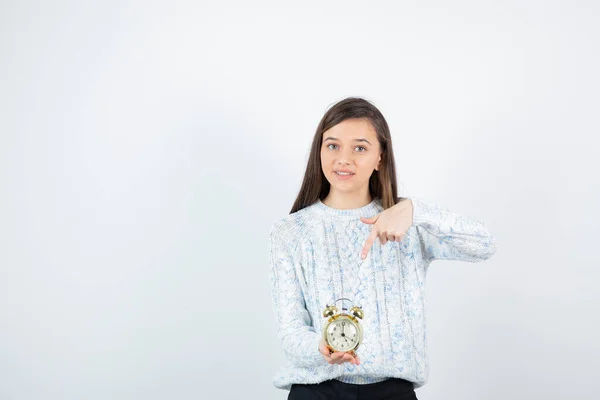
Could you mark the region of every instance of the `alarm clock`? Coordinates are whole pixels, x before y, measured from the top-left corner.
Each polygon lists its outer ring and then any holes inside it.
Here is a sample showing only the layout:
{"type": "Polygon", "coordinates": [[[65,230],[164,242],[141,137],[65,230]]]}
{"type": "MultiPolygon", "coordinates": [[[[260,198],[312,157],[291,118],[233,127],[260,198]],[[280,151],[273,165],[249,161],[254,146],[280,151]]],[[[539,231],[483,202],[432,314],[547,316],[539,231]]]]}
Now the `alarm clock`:
{"type": "Polygon", "coordinates": [[[364,313],[361,307],[355,305],[348,298],[339,298],[330,305],[327,304],[323,312],[323,317],[328,319],[323,328],[323,337],[330,350],[330,354],[335,351],[347,352],[354,356],[363,339],[363,328],[358,319],[363,319],[364,313]],[[349,300],[353,305],[349,313],[346,313],[347,308],[342,308],[342,313],[338,312],[338,308],[334,304],[341,300],[349,300]]]}

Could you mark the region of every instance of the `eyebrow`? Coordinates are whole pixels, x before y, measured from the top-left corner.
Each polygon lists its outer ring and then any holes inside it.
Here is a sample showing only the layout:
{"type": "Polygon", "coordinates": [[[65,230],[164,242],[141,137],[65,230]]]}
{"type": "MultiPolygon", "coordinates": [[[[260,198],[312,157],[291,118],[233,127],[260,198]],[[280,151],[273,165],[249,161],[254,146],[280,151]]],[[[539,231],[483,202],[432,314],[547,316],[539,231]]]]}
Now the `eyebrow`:
{"type": "MultiPolygon", "coordinates": [[[[354,139],[354,141],[359,142],[365,142],[371,145],[371,143],[367,140],[363,138],[357,138],[359,139],[354,139]]],[[[324,140],[324,141],[331,140],[338,140],[338,138],[330,136],[325,139],[324,140]]]]}

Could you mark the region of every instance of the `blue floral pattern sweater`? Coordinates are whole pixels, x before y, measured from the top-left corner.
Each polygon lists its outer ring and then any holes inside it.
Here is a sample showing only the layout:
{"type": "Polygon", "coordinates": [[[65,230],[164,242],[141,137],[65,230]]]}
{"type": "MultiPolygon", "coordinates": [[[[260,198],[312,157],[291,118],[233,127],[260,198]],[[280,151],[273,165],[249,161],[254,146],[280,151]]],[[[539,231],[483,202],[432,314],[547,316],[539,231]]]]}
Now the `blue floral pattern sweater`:
{"type": "MultiPolygon", "coordinates": [[[[360,256],[365,242],[371,232],[373,225],[361,222],[360,217],[370,217],[383,211],[380,199],[375,199],[369,204],[355,209],[338,209],[327,206],[319,200],[311,205],[274,222],[270,229],[269,258],[271,293],[277,333],[286,363],[274,376],[272,382],[276,388],[290,390],[293,383],[318,383],[331,379],[358,384],[375,383],[391,377],[402,378],[413,382],[415,389],[427,383],[429,373],[425,308],[425,281],[429,265],[437,259],[477,262],[490,258],[496,251],[496,239],[482,221],[457,214],[436,204],[414,197],[407,197],[413,203],[413,223],[400,242],[388,242],[382,246],[376,238],[364,261],[360,256]],[[326,320],[322,315],[323,310],[335,300],[344,296],[363,308],[363,340],[357,351],[361,364],[328,364],[318,348],[326,320]]],[[[336,303],[341,312],[341,306],[349,308],[353,305],[345,301],[336,303]]]]}

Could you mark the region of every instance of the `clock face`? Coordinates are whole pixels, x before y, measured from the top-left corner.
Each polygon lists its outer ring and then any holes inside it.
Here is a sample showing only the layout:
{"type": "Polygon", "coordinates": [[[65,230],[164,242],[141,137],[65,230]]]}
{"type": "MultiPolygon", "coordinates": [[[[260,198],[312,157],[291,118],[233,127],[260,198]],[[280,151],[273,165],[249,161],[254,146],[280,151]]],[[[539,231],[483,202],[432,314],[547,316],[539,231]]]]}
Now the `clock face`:
{"type": "Polygon", "coordinates": [[[341,318],[334,321],[328,326],[326,334],[327,334],[327,340],[331,347],[338,351],[348,351],[353,349],[357,346],[359,338],[359,333],[357,325],[352,321],[345,318],[341,318]]]}

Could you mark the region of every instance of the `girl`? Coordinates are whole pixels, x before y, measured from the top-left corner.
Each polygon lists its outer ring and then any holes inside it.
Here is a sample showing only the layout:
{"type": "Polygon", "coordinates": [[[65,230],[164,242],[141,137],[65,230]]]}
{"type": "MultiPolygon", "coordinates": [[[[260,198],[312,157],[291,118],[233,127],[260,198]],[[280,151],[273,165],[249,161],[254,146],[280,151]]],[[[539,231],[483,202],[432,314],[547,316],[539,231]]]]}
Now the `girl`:
{"type": "Polygon", "coordinates": [[[425,279],[430,263],[439,259],[475,262],[489,259],[496,251],[496,240],[482,221],[459,215],[437,205],[414,197],[400,199],[397,195],[396,173],[391,137],[387,123],[380,111],[367,100],[351,97],[338,102],[326,112],[316,129],[302,186],[289,215],[277,220],[270,229],[270,279],[277,334],[284,352],[286,363],[273,379],[274,387],[290,391],[287,400],[330,399],[417,399],[415,389],[426,384],[429,373],[424,296],[425,279]],[[339,298],[347,298],[363,308],[363,340],[356,352],[332,352],[322,337],[323,327],[327,321],[322,314],[324,309],[339,298]]]}

